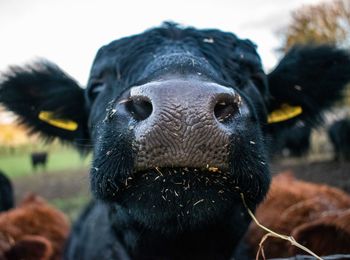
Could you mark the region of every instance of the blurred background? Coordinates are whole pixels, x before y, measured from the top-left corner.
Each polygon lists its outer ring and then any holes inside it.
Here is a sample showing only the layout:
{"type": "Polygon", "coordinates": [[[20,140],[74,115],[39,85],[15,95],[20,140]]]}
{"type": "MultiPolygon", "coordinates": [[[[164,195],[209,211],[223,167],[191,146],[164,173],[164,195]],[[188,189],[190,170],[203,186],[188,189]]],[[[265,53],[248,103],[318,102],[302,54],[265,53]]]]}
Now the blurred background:
{"type": "MultiPolygon", "coordinates": [[[[346,49],[350,49],[350,0],[321,1],[317,0],[291,0],[287,1],[271,0],[250,0],[234,1],[230,0],[158,1],[77,0],[73,1],[67,0],[56,1],[34,0],[30,1],[20,0],[1,0],[0,5],[0,72],[5,70],[11,65],[23,64],[39,58],[45,58],[56,63],[78,81],[84,87],[88,77],[90,66],[99,47],[115,39],[144,31],[149,28],[160,25],[164,21],[173,21],[185,26],[194,26],[198,28],[215,28],[235,33],[241,38],[248,38],[257,44],[266,72],[272,71],[279,58],[295,43],[330,43],[346,49]]],[[[56,141],[48,145],[35,135],[29,135],[24,126],[19,126],[14,115],[0,107],[0,170],[4,172],[13,180],[17,200],[21,199],[28,191],[36,192],[64,211],[74,220],[80,209],[89,199],[89,182],[88,171],[91,155],[82,156],[68,146],[64,146],[56,141]]],[[[314,179],[320,182],[337,182],[334,184],[350,192],[349,149],[337,151],[332,144],[329,130],[335,122],[349,117],[350,92],[348,88],[342,100],[325,116],[326,126],[312,131],[301,124],[295,126],[292,136],[287,132],[276,138],[272,154],[280,160],[275,160],[272,168],[273,172],[291,168],[296,174],[306,179],[314,179]],[[321,171],[327,173],[320,176],[321,171]]],[[[333,131],[341,131],[345,138],[339,141],[345,145],[349,140],[349,128],[346,120],[333,131]]]]}

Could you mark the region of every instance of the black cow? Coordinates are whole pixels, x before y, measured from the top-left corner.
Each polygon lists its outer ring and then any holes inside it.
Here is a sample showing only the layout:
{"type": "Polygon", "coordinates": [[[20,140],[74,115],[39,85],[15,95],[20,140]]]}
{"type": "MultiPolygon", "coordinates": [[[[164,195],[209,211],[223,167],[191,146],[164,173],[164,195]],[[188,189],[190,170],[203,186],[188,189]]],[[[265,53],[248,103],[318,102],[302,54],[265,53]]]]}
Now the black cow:
{"type": "Polygon", "coordinates": [[[350,161],[350,118],[345,118],[335,122],[329,127],[328,132],[328,136],[333,146],[334,152],[334,159],[337,161],[350,161]]]}
{"type": "Polygon", "coordinates": [[[350,78],[350,59],[348,53],[329,46],[301,46],[293,48],[269,76],[264,73],[255,45],[250,40],[242,40],[232,34],[216,30],[200,30],[193,28],[182,28],[173,24],[167,24],[140,34],[114,41],[99,50],[93,64],[87,88],[80,88],[77,83],[54,64],[43,61],[24,67],[13,67],[5,76],[0,87],[0,100],[5,106],[19,115],[22,122],[49,138],[57,137],[72,142],[82,149],[93,146],[93,160],[91,170],[91,188],[95,198],[76,223],[67,246],[66,259],[230,259],[240,242],[251,220],[241,200],[241,192],[252,211],[262,201],[269,187],[270,178],[264,136],[295,124],[295,120],[319,120],[321,112],[335,101],[350,78]],[[288,117],[268,116],[277,114],[288,107],[293,110],[288,117]]]}
{"type": "Polygon", "coordinates": [[[40,165],[46,168],[47,160],[48,155],[47,152],[34,152],[30,154],[31,158],[32,167],[34,170],[40,165]]]}
{"type": "Polygon", "coordinates": [[[271,153],[276,157],[283,156],[290,157],[301,157],[305,155],[309,151],[311,140],[310,141],[311,135],[312,127],[307,125],[300,125],[296,125],[291,127],[284,130],[272,137],[271,144],[271,153]]]}
{"type": "Polygon", "coordinates": [[[0,212],[6,211],[14,207],[14,197],[13,188],[11,182],[7,176],[1,171],[0,172],[0,212]]]}

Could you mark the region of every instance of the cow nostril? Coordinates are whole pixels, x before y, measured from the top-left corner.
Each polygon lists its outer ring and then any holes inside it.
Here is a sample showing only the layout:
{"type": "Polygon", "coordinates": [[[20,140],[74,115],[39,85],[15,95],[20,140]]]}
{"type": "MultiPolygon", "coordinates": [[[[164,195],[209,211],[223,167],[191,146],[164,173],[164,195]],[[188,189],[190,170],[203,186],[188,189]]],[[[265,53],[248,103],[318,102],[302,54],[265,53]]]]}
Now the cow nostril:
{"type": "Polygon", "coordinates": [[[143,99],[145,98],[139,97],[133,97],[126,103],[126,107],[129,112],[135,119],[139,121],[144,120],[150,116],[152,112],[153,108],[151,102],[148,100],[143,99]]]}
{"type": "Polygon", "coordinates": [[[214,114],[218,121],[221,122],[226,122],[236,114],[239,110],[239,103],[233,98],[228,98],[224,99],[220,99],[216,104],[214,108],[214,114]]]}

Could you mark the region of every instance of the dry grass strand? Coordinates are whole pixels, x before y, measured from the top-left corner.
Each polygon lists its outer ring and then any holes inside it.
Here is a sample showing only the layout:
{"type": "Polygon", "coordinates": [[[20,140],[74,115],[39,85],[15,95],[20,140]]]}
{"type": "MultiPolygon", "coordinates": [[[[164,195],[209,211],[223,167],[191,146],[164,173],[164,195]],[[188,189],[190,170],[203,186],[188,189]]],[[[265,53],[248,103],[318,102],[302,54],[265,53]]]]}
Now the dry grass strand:
{"type": "Polygon", "coordinates": [[[263,248],[263,243],[270,237],[280,238],[280,239],[288,241],[294,246],[295,246],[306,252],[314,257],[319,260],[325,260],[313,252],[311,250],[300,244],[291,236],[283,235],[275,232],[266,227],[259,223],[259,222],[254,215],[247,205],[243,193],[240,193],[243,204],[246,209],[248,213],[256,224],[259,227],[267,232],[268,233],[264,235],[259,244],[259,248],[256,256],[256,260],[259,260],[260,253],[261,254],[264,260],[266,259],[263,248]]]}

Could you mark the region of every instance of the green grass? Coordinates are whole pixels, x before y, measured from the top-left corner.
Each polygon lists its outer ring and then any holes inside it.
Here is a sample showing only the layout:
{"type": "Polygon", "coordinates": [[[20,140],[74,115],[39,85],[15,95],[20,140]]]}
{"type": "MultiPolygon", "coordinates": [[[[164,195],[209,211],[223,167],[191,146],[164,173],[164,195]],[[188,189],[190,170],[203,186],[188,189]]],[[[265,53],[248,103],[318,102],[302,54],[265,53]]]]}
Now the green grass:
{"type": "MultiPolygon", "coordinates": [[[[84,167],[90,164],[91,156],[87,156],[86,158],[81,157],[79,153],[72,148],[64,147],[56,148],[52,149],[48,152],[48,160],[46,169],[39,167],[36,171],[43,171],[47,172],[71,169],[76,169],[84,167]]],[[[13,178],[33,173],[30,157],[30,153],[15,152],[12,154],[5,154],[0,155],[0,169],[13,178]]]]}
{"type": "Polygon", "coordinates": [[[18,190],[19,201],[28,192],[34,192],[48,200],[50,204],[57,208],[66,214],[71,221],[74,221],[79,215],[81,211],[89,201],[91,197],[88,191],[87,177],[88,167],[91,161],[91,154],[87,156],[83,157],[73,148],[66,145],[62,145],[57,142],[51,144],[47,144],[40,142],[19,146],[12,148],[0,146],[0,170],[3,171],[12,179],[13,183],[18,190]],[[35,173],[32,168],[30,154],[35,151],[48,151],[48,159],[46,168],[39,166],[35,173]],[[75,184],[84,177],[81,188],[75,184]],[[56,179],[59,190],[55,185],[56,179]],[[74,176],[70,176],[74,173],[74,176]]]}

